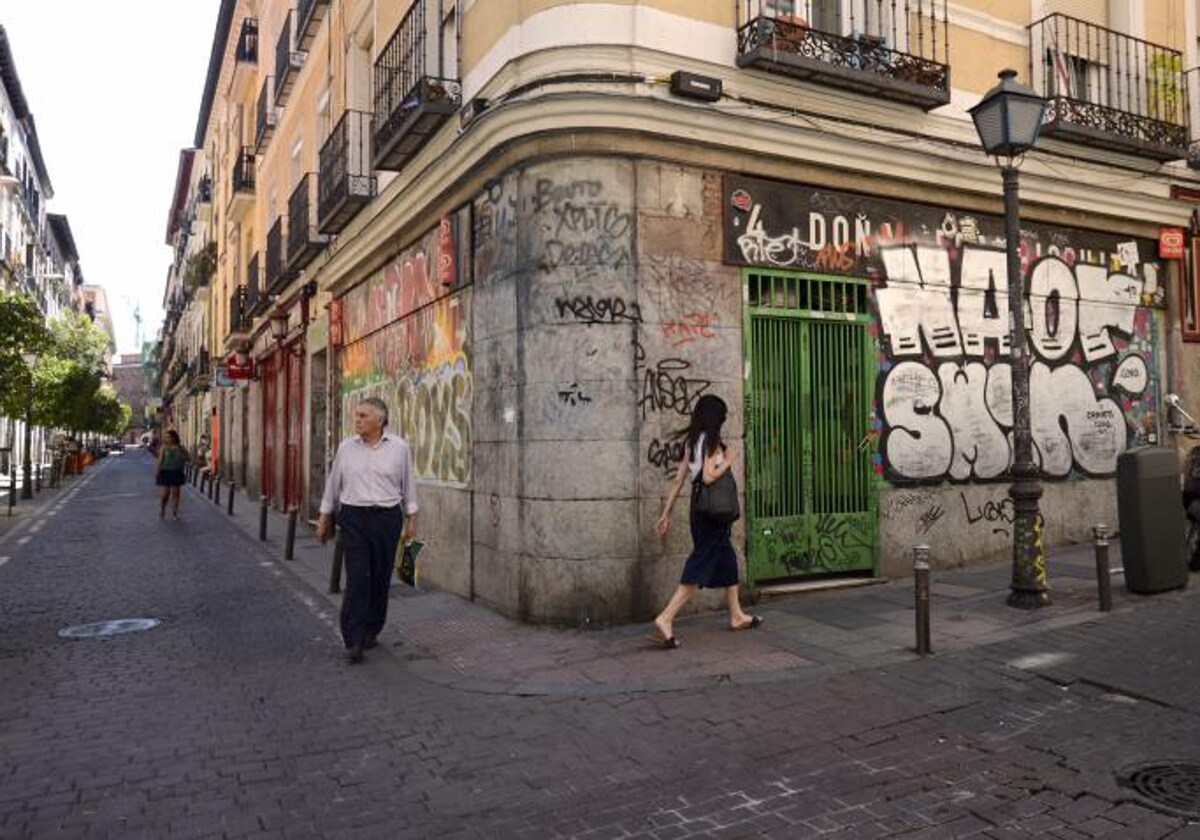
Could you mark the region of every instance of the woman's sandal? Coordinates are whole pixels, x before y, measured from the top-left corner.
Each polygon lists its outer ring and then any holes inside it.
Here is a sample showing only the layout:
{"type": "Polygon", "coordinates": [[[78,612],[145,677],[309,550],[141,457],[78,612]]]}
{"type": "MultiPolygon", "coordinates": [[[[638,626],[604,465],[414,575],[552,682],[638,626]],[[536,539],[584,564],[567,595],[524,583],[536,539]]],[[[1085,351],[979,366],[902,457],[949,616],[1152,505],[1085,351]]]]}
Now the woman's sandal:
{"type": "Polygon", "coordinates": [[[654,646],[663,649],[675,649],[680,646],[678,640],[673,636],[669,637],[665,637],[659,633],[652,633],[646,637],[654,646]]]}
{"type": "Polygon", "coordinates": [[[756,629],[762,625],[763,621],[762,617],[756,615],[751,617],[747,623],[729,628],[733,631],[743,631],[756,629]]]}

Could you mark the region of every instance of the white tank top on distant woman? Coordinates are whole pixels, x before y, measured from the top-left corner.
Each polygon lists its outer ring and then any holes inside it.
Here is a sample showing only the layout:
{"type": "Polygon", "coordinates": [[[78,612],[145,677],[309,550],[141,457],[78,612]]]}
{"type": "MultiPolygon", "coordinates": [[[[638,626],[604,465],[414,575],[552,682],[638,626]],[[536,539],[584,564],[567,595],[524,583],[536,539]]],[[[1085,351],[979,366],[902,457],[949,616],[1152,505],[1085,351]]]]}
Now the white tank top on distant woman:
{"type": "MultiPolygon", "coordinates": [[[[689,466],[690,476],[693,481],[698,477],[703,466],[704,460],[704,453],[705,433],[701,433],[698,437],[688,462],[689,466]]],[[[718,466],[723,462],[718,459],[718,466]]]]}

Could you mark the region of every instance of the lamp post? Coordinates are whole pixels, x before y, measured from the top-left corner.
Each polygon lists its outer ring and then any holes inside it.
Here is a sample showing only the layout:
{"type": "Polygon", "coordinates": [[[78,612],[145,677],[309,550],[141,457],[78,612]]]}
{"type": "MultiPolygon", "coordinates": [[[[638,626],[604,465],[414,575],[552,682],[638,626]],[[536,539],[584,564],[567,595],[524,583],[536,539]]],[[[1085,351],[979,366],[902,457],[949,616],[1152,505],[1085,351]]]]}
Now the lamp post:
{"type": "Polygon", "coordinates": [[[1014,505],[1012,578],[1008,605],[1029,609],[1050,605],[1039,503],[1042,491],[1038,468],[1033,459],[1029,395],[1029,367],[1024,314],[1025,293],[1019,258],[1019,206],[1018,159],[1037,142],[1047,102],[1031,89],[1015,81],[1016,71],[1007,68],[999,73],[1000,82],[983,97],[970,111],[984,150],[994,157],[1002,172],[1007,260],[1007,275],[1011,328],[1011,383],[1014,430],[1010,494],[1014,505]]]}
{"type": "Polygon", "coordinates": [[[34,386],[34,372],[40,356],[35,353],[23,353],[23,359],[29,370],[30,382],[27,394],[26,407],[24,422],[24,440],[23,473],[21,499],[33,499],[31,454],[32,442],[32,409],[34,386]]]}

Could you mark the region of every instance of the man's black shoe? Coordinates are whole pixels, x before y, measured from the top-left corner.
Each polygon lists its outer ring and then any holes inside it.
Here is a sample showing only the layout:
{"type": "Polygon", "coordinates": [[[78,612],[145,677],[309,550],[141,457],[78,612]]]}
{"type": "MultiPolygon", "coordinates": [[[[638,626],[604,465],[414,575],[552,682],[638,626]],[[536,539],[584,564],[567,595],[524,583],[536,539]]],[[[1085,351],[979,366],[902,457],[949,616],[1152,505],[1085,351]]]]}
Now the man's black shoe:
{"type": "Polygon", "coordinates": [[[347,649],[346,656],[348,663],[353,664],[363,663],[364,659],[363,647],[359,646],[355,646],[347,649]]]}

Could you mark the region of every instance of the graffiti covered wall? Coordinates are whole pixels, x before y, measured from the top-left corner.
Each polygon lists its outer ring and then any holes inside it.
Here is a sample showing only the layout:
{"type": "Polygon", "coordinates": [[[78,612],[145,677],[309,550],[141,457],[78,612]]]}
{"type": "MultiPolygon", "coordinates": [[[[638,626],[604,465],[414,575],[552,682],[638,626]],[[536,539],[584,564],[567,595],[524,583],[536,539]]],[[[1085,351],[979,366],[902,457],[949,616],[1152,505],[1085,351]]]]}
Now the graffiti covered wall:
{"type": "Polygon", "coordinates": [[[400,432],[410,443],[419,480],[464,487],[470,480],[472,374],[467,342],[471,313],[471,290],[461,290],[457,258],[457,226],[448,219],[384,267],[382,271],[348,292],[341,300],[343,350],[340,354],[342,438],[353,434],[353,406],[366,396],[379,396],[391,407],[391,428],[400,432]]]}
{"type": "MultiPolygon", "coordinates": [[[[1005,239],[1002,218],[858,195],[817,190],[747,178],[726,178],[726,260],[732,263],[826,274],[867,276],[873,279],[879,368],[874,414],[877,472],[892,483],[1005,480],[1011,457],[1012,405],[1005,239]]],[[[1024,224],[1018,249],[1028,292],[1025,314],[1031,358],[1030,409],[1035,455],[1045,478],[1114,475],[1117,456],[1129,447],[1157,441],[1158,366],[1153,311],[1165,305],[1153,242],[1040,224],[1024,224]]]]}

